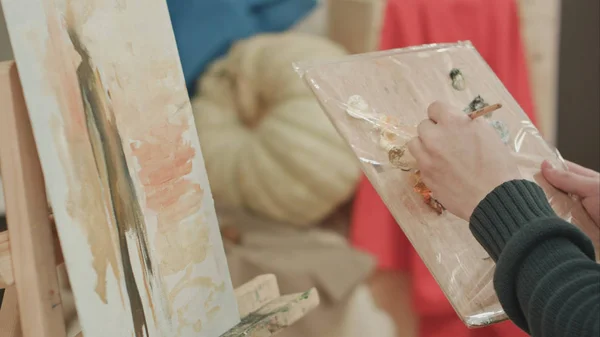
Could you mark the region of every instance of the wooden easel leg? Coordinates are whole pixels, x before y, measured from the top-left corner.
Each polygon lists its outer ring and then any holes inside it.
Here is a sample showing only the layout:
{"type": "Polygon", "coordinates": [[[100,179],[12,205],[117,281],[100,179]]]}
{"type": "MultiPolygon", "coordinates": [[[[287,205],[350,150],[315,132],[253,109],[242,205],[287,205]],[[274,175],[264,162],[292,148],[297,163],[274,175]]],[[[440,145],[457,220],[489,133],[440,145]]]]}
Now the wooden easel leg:
{"type": "Polygon", "coordinates": [[[15,286],[6,289],[3,302],[0,308],[0,336],[5,337],[22,337],[21,325],[19,320],[20,318],[17,299],[17,294],[15,286]]]}
{"type": "Polygon", "coordinates": [[[15,63],[11,62],[0,63],[0,152],[0,160],[6,199],[6,209],[15,285],[19,310],[21,314],[21,326],[24,337],[62,337],[66,335],[57,277],[52,231],[48,215],[48,209],[43,176],[15,63]]]}

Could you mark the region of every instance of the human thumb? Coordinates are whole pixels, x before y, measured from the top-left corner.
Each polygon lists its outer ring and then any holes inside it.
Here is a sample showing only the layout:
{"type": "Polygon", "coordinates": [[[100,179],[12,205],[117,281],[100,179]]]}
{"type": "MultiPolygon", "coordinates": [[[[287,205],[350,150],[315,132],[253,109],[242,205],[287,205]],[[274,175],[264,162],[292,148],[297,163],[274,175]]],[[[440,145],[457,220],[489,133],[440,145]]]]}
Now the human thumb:
{"type": "Polygon", "coordinates": [[[587,177],[565,170],[554,168],[548,161],[544,161],[542,165],[542,173],[545,179],[553,186],[567,193],[571,193],[583,197],[587,197],[597,193],[597,183],[593,178],[587,177]]]}

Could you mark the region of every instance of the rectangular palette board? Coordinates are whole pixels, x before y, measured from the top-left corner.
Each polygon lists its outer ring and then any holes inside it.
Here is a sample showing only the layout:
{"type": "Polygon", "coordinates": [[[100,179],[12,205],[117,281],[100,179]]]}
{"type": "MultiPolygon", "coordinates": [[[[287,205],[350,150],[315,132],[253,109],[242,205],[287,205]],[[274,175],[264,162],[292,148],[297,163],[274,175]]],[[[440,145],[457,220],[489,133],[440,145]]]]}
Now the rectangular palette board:
{"type": "Polygon", "coordinates": [[[335,60],[299,63],[294,66],[311,88],[334,125],[357,156],[364,172],[465,324],[472,327],[489,325],[507,319],[493,289],[494,263],[471,234],[467,222],[447,212],[440,215],[426,204],[422,195],[415,191],[414,175],[392,166],[387,151],[382,148],[380,134],[384,128],[398,136],[394,145],[401,146],[417,134],[417,125],[427,117],[427,107],[436,100],[444,101],[458,111],[465,110],[478,95],[488,104],[500,103],[504,106],[490,117],[489,122],[504,126],[501,130],[518,163],[522,176],[538,183],[545,191],[552,206],[559,215],[574,222],[592,238],[600,238],[599,230],[585,213],[580,202],[550,186],[539,173],[542,160],[549,160],[558,167],[566,167],[557,150],[546,142],[521,108],[473,46],[468,41],[454,44],[428,45],[349,56],[335,60]],[[463,82],[453,84],[450,74],[453,69],[460,70],[463,82]],[[368,115],[357,118],[357,99],[362,100],[361,111],[368,115]]]}

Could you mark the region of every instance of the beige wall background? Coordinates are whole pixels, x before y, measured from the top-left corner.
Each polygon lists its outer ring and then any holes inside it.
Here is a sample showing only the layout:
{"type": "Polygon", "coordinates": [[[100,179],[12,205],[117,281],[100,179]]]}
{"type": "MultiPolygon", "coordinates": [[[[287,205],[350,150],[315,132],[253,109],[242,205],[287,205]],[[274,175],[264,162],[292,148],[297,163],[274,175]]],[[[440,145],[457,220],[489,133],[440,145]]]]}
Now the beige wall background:
{"type": "Polygon", "coordinates": [[[539,122],[539,127],[547,141],[556,145],[557,126],[558,66],[560,31],[561,0],[518,0],[521,23],[522,38],[525,45],[529,67],[530,79],[533,92],[533,97],[539,122]]]}

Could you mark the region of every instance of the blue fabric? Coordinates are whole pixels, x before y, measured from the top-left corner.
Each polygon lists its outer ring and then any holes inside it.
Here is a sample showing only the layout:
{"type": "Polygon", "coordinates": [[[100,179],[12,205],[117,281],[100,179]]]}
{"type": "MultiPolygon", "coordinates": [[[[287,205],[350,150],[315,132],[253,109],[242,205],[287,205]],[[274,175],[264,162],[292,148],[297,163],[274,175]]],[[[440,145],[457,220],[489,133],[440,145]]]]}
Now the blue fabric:
{"type": "Polygon", "coordinates": [[[185,78],[186,84],[190,93],[194,91],[195,82],[210,62],[226,53],[233,42],[259,33],[284,31],[310,12],[316,4],[316,0],[167,0],[172,23],[185,78]]]}

